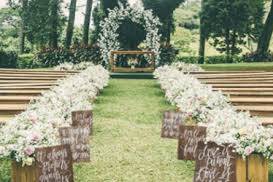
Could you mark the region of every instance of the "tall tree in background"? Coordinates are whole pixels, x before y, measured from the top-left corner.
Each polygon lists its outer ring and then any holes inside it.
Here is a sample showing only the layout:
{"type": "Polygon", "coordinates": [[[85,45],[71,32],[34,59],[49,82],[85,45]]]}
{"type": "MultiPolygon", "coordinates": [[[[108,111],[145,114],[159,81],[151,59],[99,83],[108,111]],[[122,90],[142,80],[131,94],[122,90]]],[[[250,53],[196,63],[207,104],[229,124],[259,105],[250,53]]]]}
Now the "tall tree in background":
{"type": "Polygon", "coordinates": [[[91,16],[92,6],[93,0],[87,0],[86,4],[86,8],[84,21],[83,30],[83,43],[84,45],[88,45],[89,37],[89,32],[90,22],[91,16]]]}
{"type": "Polygon", "coordinates": [[[76,8],[77,0],[71,0],[70,3],[69,12],[69,16],[66,35],[65,47],[68,48],[71,46],[72,39],[73,35],[74,26],[75,18],[76,8]]]}
{"type": "Polygon", "coordinates": [[[26,15],[28,0],[23,0],[21,1],[22,5],[22,10],[20,12],[21,21],[20,24],[19,41],[19,53],[22,54],[24,53],[25,49],[25,43],[26,27],[26,15]]]}
{"type": "Polygon", "coordinates": [[[272,37],[273,27],[273,1],[271,1],[271,5],[270,10],[265,23],[263,29],[263,30],[259,39],[257,49],[257,54],[260,55],[264,55],[268,52],[271,38],[272,37]]]}
{"type": "Polygon", "coordinates": [[[121,1],[115,0],[99,0],[99,5],[94,8],[93,15],[93,17],[95,29],[92,34],[91,41],[92,43],[96,43],[97,39],[98,41],[99,34],[101,30],[100,25],[100,23],[104,18],[108,16],[108,9],[112,9],[118,6],[118,2],[122,2],[120,3],[125,4],[127,3],[127,0],[119,0],[121,1]]]}
{"type": "Polygon", "coordinates": [[[58,0],[50,0],[50,21],[49,21],[51,29],[50,28],[49,43],[50,47],[55,48],[59,47],[58,46],[58,40],[59,36],[58,31],[58,27],[60,18],[59,15],[60,5],[60,1],[58,0]]]}
{"type": "Polygon", "coordinates": [[[178,8],[181,3],[185,1],[183,0],[143,0],[143,2],[145,9],[152,9],[154,14],[159,17],[163,25],[162,26],[160,32],[162,35],[163,41],[167,43],[168,44],[170,44],[171,36],[175,29],[173,14],[176,8],[178,8]]]}
{"type": "Polygon", "coordinates": [[[18,35],[19,33],[19,53],[22,54],[24,53],[25,47],[25,41],[26,29],[26,25],[28,10],[28,0],[9,0],[9,6],[13,8],[14,9],[18,10],[19,15],[20,17],[19,30],[18,35]]]}
{"type": "Polygon", "coordinates": [[[201,11],[200,16],[201,14],[200,19],[200,32],[199,49],[199,58],[198,63],[200,64],[204,64],[205,60],[205,54],[206,38],[206,34],[204,22],[205,20],[203,16],[204,12],[203,13],[204,9],[204,0],[201,0],[201,11]]]}
{"type": "MultiPolygon", "coordinates": [[[[239,45],[244,45],[246,37],[253,32],[252,30],[256,28],[255,23],[253,16],[253,8],[251,5],[254,3],[250,3],[254,0],[235,0],[237,1],[229,0],[222,1],[216,0],[204,0],[204,10],[202,11],[203,21],[205,29],[209,31],[208,33],[209,37],[213,39],[213,44],[219,52],[226,52],[227,59],[231,61],[230,57],[243,51],[239,45]]],[[[257,0],[262,6],[264,1],[257,0]]]]}

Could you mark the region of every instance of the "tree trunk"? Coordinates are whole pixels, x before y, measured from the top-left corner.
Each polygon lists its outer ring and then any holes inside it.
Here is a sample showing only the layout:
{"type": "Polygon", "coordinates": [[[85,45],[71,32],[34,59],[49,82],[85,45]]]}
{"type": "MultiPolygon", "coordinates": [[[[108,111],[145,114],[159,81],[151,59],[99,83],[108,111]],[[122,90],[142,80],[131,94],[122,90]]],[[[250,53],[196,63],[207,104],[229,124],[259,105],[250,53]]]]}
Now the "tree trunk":
{"type": "Polygon", "coordinates": [[[51,30],[49,40],[49,45],[53,48],[57,48],[58,46],[58,21],[59,17],[57,16],[59,16],[58,12],[59,8],[59,0],[51,0],[51,13],[50,17],[51,21],[50,24],[51,22],[51,30]]]}
{"type": "Polygon", "coordinates": [[[234,56],[236,53],[236,42],[237,38],[236,40],[237,36],[236,33],[233,29],[232,36],[231,51],[231,56],[234,56]]]}
{"type": "Polygon", "coordinates": [[[25,50],[25,31],[24,24],[22,21],[21,24],[19,35],[19,54],[23,54],[25,50]]]}
{"type": "Polygon", "coordinates": [[[20,26],[19,39],[19,54],[23,54],[25,50],[25,16],[24,18],[25,14],[25,13],[28,1],[26,0],[22,0],[22,14],[20,26]]]}
{"type": "Polygon", "coordinates": [[[273,0],[271,3],[271,8],[266,21],[264,27],[263,31],[259,39],[258,44],[257,50],[257,54],[262,55],[266,54],[268,52],[271,38],[272,37],[273,27],[273,0]]]}
{"type": "MultiPolygon", "coordinates": [[[[205,62],[205,50],[206,38],[204,26],[203,21],[202,15],[200,18],[200,33],[199,48],[199,55],[198,64],[204,64],[205,62]]],[[[203,11],[203,0],[201,2],[201,11],[203,11]]]]}
{"type": "Polygon", "coordinates": [[[73,35],[74,24],[75,18],[76,8],[77,0],[71,0],[70,6],[69,9],[69,18],[67,27],[66,38],[65,47],[68,48],[71,46],[72,39],[73,35]]]}
{"type": "Polygon", "coordinates": [[[85,16],[83,28],[83,43],[84,45],[88,45],[89,39],[89,32],[90,22],[91,16],[92,6],[93,0],[87,0],[86,7],[85,16]]]}
{"type": "Polygon", "coordinates": [[[230,62],[230,56],[231,58],[230,54],[231,56],[230,42],[230,31],[227,27],[225,34],[225,37],[226,51],[227,62],[230,62]]]}

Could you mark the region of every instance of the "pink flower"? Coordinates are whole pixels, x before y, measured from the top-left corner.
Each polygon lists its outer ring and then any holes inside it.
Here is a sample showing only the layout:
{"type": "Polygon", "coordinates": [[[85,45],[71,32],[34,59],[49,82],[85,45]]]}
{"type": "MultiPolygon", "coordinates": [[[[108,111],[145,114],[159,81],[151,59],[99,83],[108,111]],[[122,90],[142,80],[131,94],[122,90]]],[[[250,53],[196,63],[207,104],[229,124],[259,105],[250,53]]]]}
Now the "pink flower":
{"type": "Polygon", "coordinates": [[[254,148],[249,146],[248,145],[245,149],[245,154],[248,156],[254,152],[254,148]]]}
{"type": "Polygon", "coordinates": [[[37,132],[32,132],[29,137],[30,137],[30,140],[33,141],[39,141],[41,137],[41,135],[37,132]]]}
{"type": "Polygon", "coordinates": [[[29,119],[33,124],[37,123],[38,119],[38,117],[36,113],[33,112],[29,114],[29,119]]]}
{"type": "Polygon", "coordinates": [[[29,146],[24,149],[24,153],[29,156],[33,154],[35,152],[35,148],[33,146],[29,146]]]}

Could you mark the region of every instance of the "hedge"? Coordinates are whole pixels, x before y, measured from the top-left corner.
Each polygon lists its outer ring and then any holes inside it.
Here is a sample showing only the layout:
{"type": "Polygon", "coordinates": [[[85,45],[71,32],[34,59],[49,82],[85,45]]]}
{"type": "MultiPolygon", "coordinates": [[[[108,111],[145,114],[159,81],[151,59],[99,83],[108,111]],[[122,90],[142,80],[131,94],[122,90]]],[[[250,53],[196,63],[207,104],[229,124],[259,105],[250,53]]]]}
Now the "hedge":
{"type": "Polygon", "coordinates": [[[0,50],[0,68],[16,68],[17,66],[17,64],[18,56],[16,52],[6,52],[2,50],[0,50]]]}

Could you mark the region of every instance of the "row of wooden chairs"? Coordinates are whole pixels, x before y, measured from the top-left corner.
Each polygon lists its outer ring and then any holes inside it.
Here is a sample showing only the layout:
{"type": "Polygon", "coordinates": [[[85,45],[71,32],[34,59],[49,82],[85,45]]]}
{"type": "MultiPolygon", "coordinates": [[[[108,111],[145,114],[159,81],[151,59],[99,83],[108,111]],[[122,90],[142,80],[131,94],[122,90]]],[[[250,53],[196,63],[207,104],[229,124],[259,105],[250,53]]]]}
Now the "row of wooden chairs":
{"type": "Polygon", "coordinates": [[[49,89],[57,85],[57,80],[61,79],[73,74],[78,73],[73,71],[64,71],[42,70],[28,70],[6,69],[0,69],[0,123],[5,122],[10,119],[15,115],[20,113],[24,111],[31,100],[36,98],[38,96],[44,91],[49,89]]]}
{"type": "Polygon", "coordinates": [[[199,79],[202,83],[211,85],[215,91],[219,90],[230,97],[230,102],[236,107],[238,111],[249,111],[252,116],[258,117],[260,121],[265,125],[273,125],[273,72],[199,72],[197,73],[192,73],[195,77],[199,79]]]}

